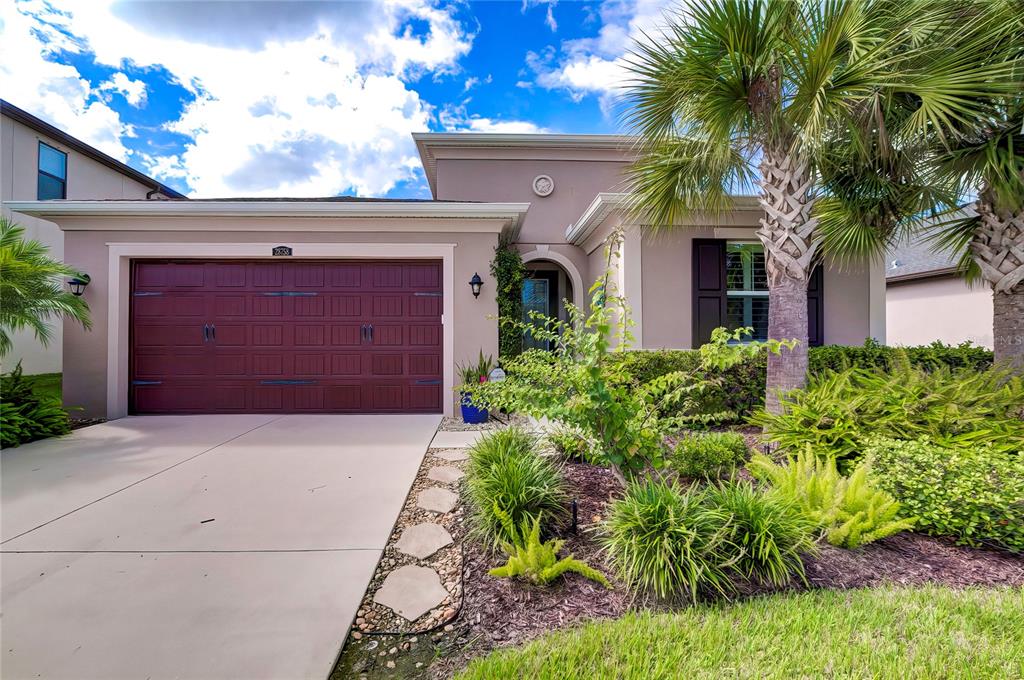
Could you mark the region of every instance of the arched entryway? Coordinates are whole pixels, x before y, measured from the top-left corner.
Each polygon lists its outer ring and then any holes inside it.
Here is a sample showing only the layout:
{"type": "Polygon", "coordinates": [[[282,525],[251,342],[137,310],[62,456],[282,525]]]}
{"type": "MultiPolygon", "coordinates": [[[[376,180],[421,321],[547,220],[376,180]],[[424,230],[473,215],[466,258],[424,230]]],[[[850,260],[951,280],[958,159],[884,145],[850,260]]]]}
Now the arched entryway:
{"type": "MultiPolygon", "coordinates": [[[[524,257],[527,273],[524,281],[522,297],[523,309],[523,321],[529,321],[531,312],[564,321],[568,320],[567,303],[576,304],[578,287],[569,271],[560,264],[552,259],[537,257],[528,260],[524,257]]],[[[550,349],[547,342],[538,340],[527,335],[524,339],[524,349],[550,349]]]]}

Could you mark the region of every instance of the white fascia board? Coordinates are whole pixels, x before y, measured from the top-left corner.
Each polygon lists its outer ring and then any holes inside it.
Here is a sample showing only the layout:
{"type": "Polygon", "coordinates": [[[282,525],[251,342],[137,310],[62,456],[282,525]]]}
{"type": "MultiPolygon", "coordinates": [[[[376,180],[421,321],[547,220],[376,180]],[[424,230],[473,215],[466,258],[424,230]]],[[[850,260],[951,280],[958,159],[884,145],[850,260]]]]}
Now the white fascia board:
{"type": "Polygon", "coordinates": [[[574,245],[580,246],[614,210],[622,206],[630,195],[623,193],[598,193],[594,199],[578,220],[567,228],[565,234],[566,241],[574,245]]]}
{"type": "MultiPolygon", "coordinates": [[[[576,222],[566,229],[565,236],[567,242],[576,245],[582,245],[587,239],[611,213],[618,209],[625,207],[630,198],[630,193],[599,193],[576,222]]],[[[734,211],[762,211],[757,196],[737,195],[732,198],[734,211]]],[[[680,225],[691,224],[705,224],[704,219],[692,222],[684,222],[680,225]]]]}
{"type": "Polygon", "coordinates": [[[529,208],[530,203],[458,203],[396,202],[377,203],[367,202],[265,201],[220,201],[216,202],[144,200],[134,201],[14,201],[4,202],[4,207],[16,212],[43,218],[56,217],[317,217],[344,218],[432,218],[455,219],[504,219],[515,229],[529,208]]]}

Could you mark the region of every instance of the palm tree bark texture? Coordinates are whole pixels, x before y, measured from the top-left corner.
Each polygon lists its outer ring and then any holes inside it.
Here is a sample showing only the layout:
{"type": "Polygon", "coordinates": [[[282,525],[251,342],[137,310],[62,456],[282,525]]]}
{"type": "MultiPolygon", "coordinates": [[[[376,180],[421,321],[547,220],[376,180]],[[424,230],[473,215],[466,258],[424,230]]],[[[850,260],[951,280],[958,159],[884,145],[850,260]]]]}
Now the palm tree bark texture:
{"type": "Polygon", "coordinates": [[[993,292],[993,324],[995,361],[1009,367],[1017,373],[1024,373],[1024,209],[1013,212],[997,209],[992,201],[983,195],[975,204],[980,219],[970,243],[971,255],[993,292]]]}
{"type": "Polygon", "coordinates": [[[816,219],[811,216],[814,201],[810,194],[811,180],[807,161],[800,158],[797,152],[779,148],[765,150],[760,166],[761,172],[759,202],[764,211],[757,234],[768,254],[766,260],[769,294],[769,338],[798,341],[796,347],[768,354],[767,385],[775,387],[766,393],[766,407],[772,413],[780,411],[779,396],[804,385],[808,362],[808,322],[807,287],[815,263],[819,240],[815,235],[816,219]]]}

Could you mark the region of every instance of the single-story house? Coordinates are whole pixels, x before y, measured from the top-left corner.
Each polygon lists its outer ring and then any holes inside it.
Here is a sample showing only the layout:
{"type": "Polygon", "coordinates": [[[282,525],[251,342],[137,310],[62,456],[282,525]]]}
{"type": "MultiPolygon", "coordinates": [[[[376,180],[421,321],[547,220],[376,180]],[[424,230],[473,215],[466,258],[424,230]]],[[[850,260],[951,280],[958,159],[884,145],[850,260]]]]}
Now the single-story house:
{"type": "Polygon", "coordinates": [[[929,242],[923,239],[901,244],[890,250],[887,256],[886,281],[886,316],[887,340],[889,344],[909,346],[927,344],[937,340],[947,344],[959,344],[966,341],[993,349],[993,303],[992,290],[983,280],[969,285],[957,271],[955,257],[947,252],[934,252],[929,242]]]}
{"type": "MultiPolygon", "coordinates": [[[[496,298],[489,266],[502,231],[513,237],[531,273],[523,297],[529,309],[564,314],[564,299],[583,307],[590,284],[604,272],[603,245],[615,226],[627,227],[616,277],[633,310],[638,348],[693,348],[718,325],[753,326],[763,337],[768,323],[763,253],[754,233],[761,213],[752,197],[737,197],[734,211],[716,220],[699,216],[654,234],[631,221],[624,209],[623,170],[631,160],[630,139],[615,135],[415,134],[432,200],[310,199],[139,200],[12,202],[9,209],[54,221],[64,231],[66,260],[92,275],[85,295],[93,311],[94,327],[90,332],[68,323],[64,338],[64,393],[66,404],[83,407],[84,414],[114,418],[133,413],[338,412],[454,412],[457,364],[497,352],[496,298]],[[476,273],[484,280],[478,298],[468,283],[476,273]]],[[[807,295],[813,343],[861,344],[867,337],[885,340],[885,279],[882,261],[860,268],[823,267],[807,295]]]]}

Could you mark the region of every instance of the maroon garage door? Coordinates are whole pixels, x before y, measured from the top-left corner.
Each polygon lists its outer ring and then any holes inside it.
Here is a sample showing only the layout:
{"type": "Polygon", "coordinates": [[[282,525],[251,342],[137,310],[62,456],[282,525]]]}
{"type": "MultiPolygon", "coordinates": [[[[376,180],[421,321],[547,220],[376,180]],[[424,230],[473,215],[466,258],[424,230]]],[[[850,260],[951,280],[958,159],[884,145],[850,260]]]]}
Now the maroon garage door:
{"type": "Polygon", "coordinates": [[[133,261],[130,399],[134,413],[373,412],[442,412],[441,261],[225,261],[192,261],[133,261]]]}

